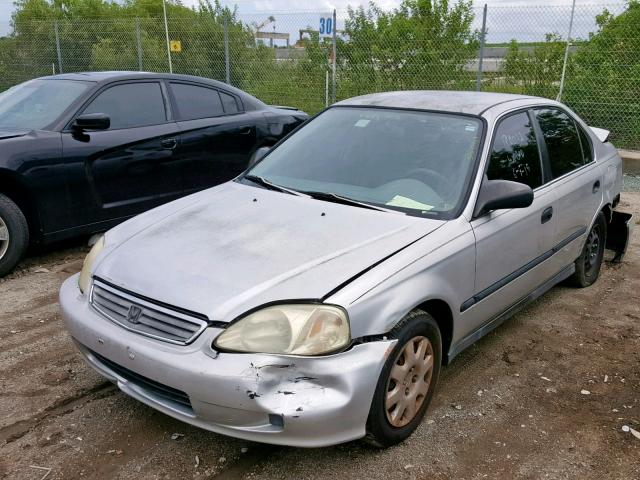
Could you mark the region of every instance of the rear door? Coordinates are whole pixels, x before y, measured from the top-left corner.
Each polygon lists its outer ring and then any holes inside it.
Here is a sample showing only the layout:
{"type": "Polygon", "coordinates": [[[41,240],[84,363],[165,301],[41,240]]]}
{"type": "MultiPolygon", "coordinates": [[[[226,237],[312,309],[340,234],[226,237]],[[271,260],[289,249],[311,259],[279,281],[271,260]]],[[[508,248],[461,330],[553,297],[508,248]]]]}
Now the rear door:
{"type": "Polygon", "coordinates": [[[71,212],[80,224],[105,222],[133,215],[178,197],[182,192],[179,161],[175,153],[178,143],[178,126],[171,118],[169,105],[160,82],[147,80],[109,85],[97,93],[77,114],[102,113],[109,115],[112,124],[108,130],[79,132],[70,130],[63,132],[63,156],[75,185],[71,185],[71,212]]]}
{"type": "Polygon", "coordinates": [[[602,202],[603,188],[603,176],[597,164],[593,161],[592,146],[587,136],[571,116],[560,108],[552,107],[534,109],[536,119],[543,139],[543,156],[547,165],[548,176],[547,180],[558,196],[557,221],[555,243],[564,247],[556,254],[555,261],[558,267],[568,265],[578,257],[582,247],[584,235],[589,228],[602,202]]]}
{"type": "Polygon", "coordinates": [[[556,223],[556,198],[553,189],[544,184],[542,158],[534,127],[532,112],[522,110],[503,117],[498,123],[494,132],[491,152],[484,180],[502,179],[528,184],[535,191],[532,205],[526,208],[494,211],[472,220],[471,224],[476,238],[476,269],[475,296],[463,304],[461,311],[474,308],[468,317],[473,324],[468,329],[473,330],[489,319],[502,312],[535,289],[556,273],[548,262],[548,254],[553,248],[556,223]]]}
{"type": "Polygon", "coordinates": [[[175,81],[169,83],[181,133],[179,152],[185,192],[192,192],[210,187],[232,179],[245,169],[256,144],[256,117],[244,111],[241,99],[230,93],[202,84],[175,81]]]}

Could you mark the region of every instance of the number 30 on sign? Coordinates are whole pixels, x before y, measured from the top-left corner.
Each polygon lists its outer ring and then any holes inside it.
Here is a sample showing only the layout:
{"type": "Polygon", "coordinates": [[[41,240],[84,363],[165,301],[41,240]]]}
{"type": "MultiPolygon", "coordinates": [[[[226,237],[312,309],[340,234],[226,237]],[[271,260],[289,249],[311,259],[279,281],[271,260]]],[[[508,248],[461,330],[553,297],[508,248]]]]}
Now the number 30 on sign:
{"type": "Polygon", "coordinates": [[[333,35],[334,26],[333,21],[333,17],[331,16],[320,17],[319,30],[319,34],[322,36],[329,36],[333,35]]]}

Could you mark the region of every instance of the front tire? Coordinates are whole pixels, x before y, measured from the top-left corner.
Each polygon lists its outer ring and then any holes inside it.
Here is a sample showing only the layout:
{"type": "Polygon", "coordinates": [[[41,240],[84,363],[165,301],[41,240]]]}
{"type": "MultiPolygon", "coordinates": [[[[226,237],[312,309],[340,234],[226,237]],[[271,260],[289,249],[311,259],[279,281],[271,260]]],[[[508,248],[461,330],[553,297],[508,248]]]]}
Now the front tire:
{"type": "Polygon", "coordinates": [[[0,278],[7,274],[18,264],[25,252],[29,243],[29,231],[27,222],[25,216],[16,204],[11,199],[0,193],[0,278]]]}
{"type": "Polygon", "coordinates": [[[442,342],[439,328],[432,316],[420,310],[416,310],[403,319],[390,333],[389,337],[398,339],[396,346],[388,357],[377,384],[367,422],[367,432],[366,441],[380,447],[388,447],[401,442],[410,436],[420,423],[433,396],[439,376],[442,356],[442,342]]]}
{"type": "Polygon", "coordinates": [[[575,271],[570,279],[570,283],[577,287],[582,288],[592,285],[598,278],[604,256],[607,232],[607,222],[603,211],[599,212],[586,240],[582,251],[575,263],[575,271]]]}

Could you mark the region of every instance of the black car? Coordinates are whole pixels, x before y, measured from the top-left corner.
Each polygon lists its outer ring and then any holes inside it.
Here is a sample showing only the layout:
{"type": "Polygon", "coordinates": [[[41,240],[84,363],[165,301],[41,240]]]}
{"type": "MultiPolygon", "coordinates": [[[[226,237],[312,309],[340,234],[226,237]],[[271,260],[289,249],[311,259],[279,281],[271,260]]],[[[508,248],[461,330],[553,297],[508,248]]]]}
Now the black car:
{"type": "Polygon", "coordinates": [[[47,243],[78,235],[90,234],[105,230],[130,217],[160,204],[231,179],[243,171],[258,148],[274,144],[309,117],[294,108],[268,106],[246,93],[221,82],[191,76],[130,72],[96,72],[59,75],[32,80],[16,86],[0,94],[0,276],[6,274],[16,265],[30,243],[47,243]]]}

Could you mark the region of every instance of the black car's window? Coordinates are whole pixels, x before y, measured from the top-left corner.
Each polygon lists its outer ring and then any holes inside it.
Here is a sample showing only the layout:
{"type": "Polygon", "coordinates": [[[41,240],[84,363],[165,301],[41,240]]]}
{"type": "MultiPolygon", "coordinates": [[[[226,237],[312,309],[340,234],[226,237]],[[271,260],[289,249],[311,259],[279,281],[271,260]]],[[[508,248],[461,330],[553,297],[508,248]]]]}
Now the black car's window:
{"type": "Polygon", "coordinates": [[[141,83],[121,84],[109,88],[98,95],[83,112],[84,114],[95,113],[101,113],[106,114],[110,117],[111,123],[110,129],[118,129],[161,124],[167,120],[163,95],[159,82],[142,82],[141,83]]]}
{"type": "Polygon", "coordinates": [[[536,109],[536,117],[540,126],[547,148],[551,169],[552,177],[557,178],[581,166],[585,163],[579,138],[575,123],[568,115],[559,109],[552,108],[536,109]]]}
{"type": "Polygon", "coordinates": [[[220,96],[222,101],[225,113],[230,114],[237,113],[240,111],[235,97],[229,94],[220,91],[220,96]]]}
{"type": "Polygon", "coordinates": [[[91,82],[51,79],[36,79],[15,86],[0,94],[0,128],[7,129],[43,129],[59,118],[66,109],[92,86],[91,82]]]}
{"type": "Polygon", "coordinates": [[[170,83],[177,105],[182,120],[191,120],[218,116],[225,114],[219,92],[214,89],[189,84],[177,83],[170,83]]]}
{"type": "Polygon", "coordinates": [[[592,149],[592,145],[585,131],[578,125],[577,126],[578,130],[582,147],[583,156],[585,164],[590,163],[593,159],[592,149]]]}
{"type": "Polygon", "coordinates": [[[494,137],[487,175],[490,180],[496,179],[509,180],[523,183],[535,188],[542,184],[542,172],[539,152],[534,130],[528,114],[524,111],[503,119],[499,124],[494,137]]]}

